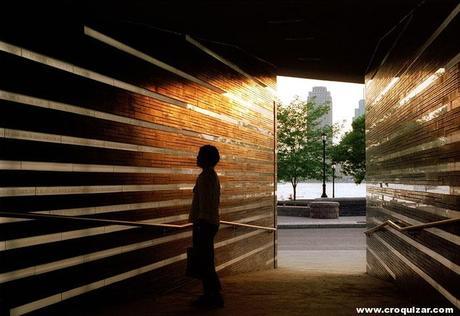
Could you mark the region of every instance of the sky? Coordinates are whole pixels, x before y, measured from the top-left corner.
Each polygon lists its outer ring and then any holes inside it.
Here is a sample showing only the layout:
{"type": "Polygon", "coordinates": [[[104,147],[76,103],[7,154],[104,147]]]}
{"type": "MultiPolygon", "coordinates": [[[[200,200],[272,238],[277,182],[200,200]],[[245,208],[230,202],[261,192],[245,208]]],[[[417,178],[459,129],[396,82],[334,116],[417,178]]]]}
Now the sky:
{"type": "Polygon", "coordinates": [[[287,104],[297,95],[303,99],[307,100],[308,92],[311,91],[314,86],[325,86],[331,93],[333,106],[333,122],[342,124],[345,119],[343,132],[351,129],[351,125],[354,114],[354,110],[358,107],[358,102],[360,99],[364,99],[364,84],[360,84],[332,81],[318,80],[279,76],[277,78],[277,91],[278,97],[283,104],[287,104]]]}

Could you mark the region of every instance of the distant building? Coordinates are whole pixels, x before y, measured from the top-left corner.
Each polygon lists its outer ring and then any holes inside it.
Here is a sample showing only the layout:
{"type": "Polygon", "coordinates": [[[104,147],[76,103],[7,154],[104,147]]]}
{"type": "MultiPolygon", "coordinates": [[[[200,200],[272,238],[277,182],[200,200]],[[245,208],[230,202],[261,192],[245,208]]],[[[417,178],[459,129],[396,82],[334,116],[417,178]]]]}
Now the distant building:
{"type": "Polygon", "coordinates": [[[333,119],[332,102],[332,98],[330,92],[326,89],[328,88],[321,86],[317,86],[319,87],[313,87],[312,91],[309,92],[308,99],[309,102],[313,102],[318,105],[330,104],[330,111],[324,115],[322,117],[319,123],[319,127],[323,127],[327,125],[332,125],[333,119]]]}
{"type": "Polygon", "coordinates": [[[355,109],[355,116],[354,114],[353,120],[354,120],[358,117],[364,114],[365,114],[365,102],[362,98],[360,101],[359,99],[359,104],[358,108],[355,109]]]}

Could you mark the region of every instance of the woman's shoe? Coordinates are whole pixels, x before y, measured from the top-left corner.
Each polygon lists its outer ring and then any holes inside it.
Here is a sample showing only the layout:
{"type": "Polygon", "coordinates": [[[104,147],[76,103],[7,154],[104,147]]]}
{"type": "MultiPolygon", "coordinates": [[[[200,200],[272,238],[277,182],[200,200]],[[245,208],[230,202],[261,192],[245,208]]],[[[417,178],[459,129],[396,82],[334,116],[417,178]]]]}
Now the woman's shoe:
{"type": "Polygon", "coordinates": [[[212,308],[223,308],[224,306],[224,301],[222,295],[219,293],[208,297],[208,306],[212,308]]]}
{"type": "Polygon", "coordinates": [[[201,295],[190,304],[194,307],[205,308],[215,309],[213,308],[223,308],[224,306],[224,302],[222,297],[220,293],[216,295],[209,295],[211,296],[205,295],[201,295]]]}
{"type": "Polygon", "coordinates": [[[207,306],[208,302],[208,297],[204,295],[202,295],[198,297],[198,298],[191,302],[191,305],[194,307],[203,307],[207,306]]]}

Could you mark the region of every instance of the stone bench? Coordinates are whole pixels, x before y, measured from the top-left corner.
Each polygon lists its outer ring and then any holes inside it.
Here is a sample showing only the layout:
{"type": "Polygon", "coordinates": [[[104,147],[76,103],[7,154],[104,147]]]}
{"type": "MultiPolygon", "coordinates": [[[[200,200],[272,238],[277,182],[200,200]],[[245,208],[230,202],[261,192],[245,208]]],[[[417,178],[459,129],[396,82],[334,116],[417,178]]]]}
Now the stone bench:
{"type": "Polygon", "coordinates": [[[331,219],[338,218],[339,216],[339,208],[340,204],[338,202],[322,201],[315,201],[310,203],[310,217],[312,218],[331,219]]]}

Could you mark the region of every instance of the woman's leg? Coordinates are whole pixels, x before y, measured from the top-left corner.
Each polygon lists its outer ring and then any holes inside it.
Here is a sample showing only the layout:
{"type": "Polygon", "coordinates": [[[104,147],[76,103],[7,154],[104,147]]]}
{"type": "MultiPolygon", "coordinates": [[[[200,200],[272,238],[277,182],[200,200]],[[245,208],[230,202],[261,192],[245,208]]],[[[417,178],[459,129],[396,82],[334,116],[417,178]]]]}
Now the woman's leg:
{"type": "Polygon", "coordinates": [[[218,230],[218,225],[208,224],[206,235],[206,264],[206,272],[203,279],[203,287],[205,295],[212,296],[219,295],[221,288],[221,284],[215,269],[214,246],[214,238],[218,230]]]}
{"type": "Polygon", "coordinates": [[[215,270],[214,253],[214,238],[218,230],[218,225],[210,224],[204,221],[199,221],[196,230],[194,228],[194,247],[197,245],[203,269],[202,278],[204,296],[207,297],[207,302],[216,306],[223,306],[223,301],[220,293],[221,285],[217,274],[215,270]]]}

